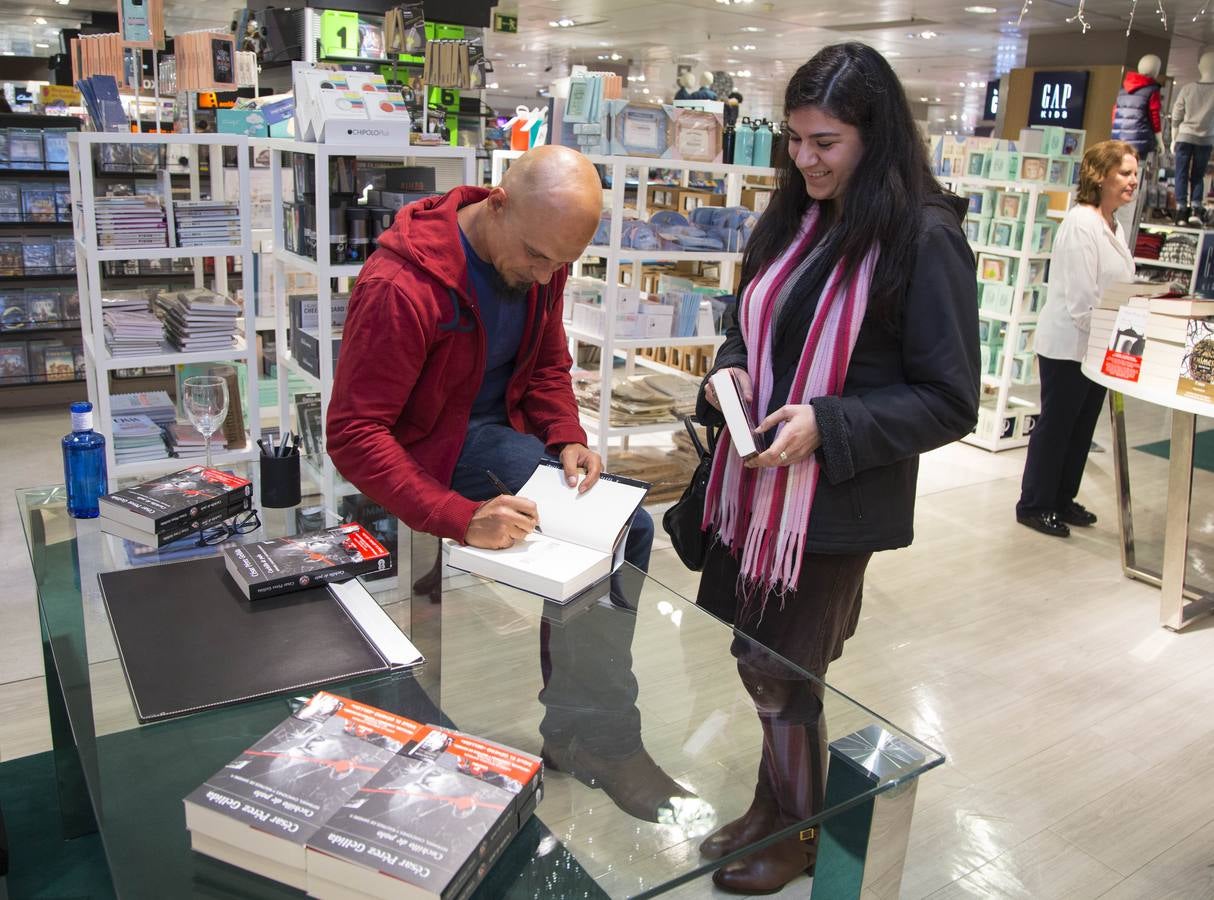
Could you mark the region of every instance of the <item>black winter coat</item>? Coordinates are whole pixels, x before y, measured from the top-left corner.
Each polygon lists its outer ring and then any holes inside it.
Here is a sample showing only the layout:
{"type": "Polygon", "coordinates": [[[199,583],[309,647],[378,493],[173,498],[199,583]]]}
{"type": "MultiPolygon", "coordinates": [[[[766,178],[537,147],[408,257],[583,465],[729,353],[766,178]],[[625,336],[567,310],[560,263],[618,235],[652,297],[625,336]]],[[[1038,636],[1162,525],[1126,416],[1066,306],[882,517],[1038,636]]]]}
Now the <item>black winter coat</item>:
{"type": "MultiPolygon", "coordinates": [[[[919,454],[952,442],[972,431],[977,419],[980,373],[975,261],[958,221],[965,209],[964,200],[946,206],[936,201],[924,207],[917,254],[901,309],[901,326],[899,335],[869,315],[862,323],[841,396],[812,400],[822,443],[816,454],[821,470],[808,527],[806,553],[862,553],[902,547],[911,544],[919,454]]],[[[717,354],[714,369],[746,366],[748,350],[736,324],[717,354]]],[[[798,305],[817,305],[819,285],[810,284],[805,295],[791,299],[775,329],[786,327],[798,305]]],[[[696,416],[701,422],[721,421],[720,413],[705,401],[702,386],[696,416]]],[[[768,414],[787,400],[774,397],[768,414]]],[[[772,360],[779,384],[781,359],[772,360]]]]}

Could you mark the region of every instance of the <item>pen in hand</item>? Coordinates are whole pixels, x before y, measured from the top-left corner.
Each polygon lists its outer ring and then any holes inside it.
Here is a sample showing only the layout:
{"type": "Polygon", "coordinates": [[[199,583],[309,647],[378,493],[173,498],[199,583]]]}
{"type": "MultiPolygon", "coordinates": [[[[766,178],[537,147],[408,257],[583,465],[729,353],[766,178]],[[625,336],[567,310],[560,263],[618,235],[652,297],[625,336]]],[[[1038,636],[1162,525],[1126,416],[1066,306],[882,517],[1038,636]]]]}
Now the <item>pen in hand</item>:
{"type": "MultiPolygon", "coordinates": [[[[514,496],[514,492],[509,489],[494,472],[485,468],[485,475],[494,487],[501,495],[514,496]]],[[[543,533],[538,524],[533,528],[534,532],[541,534],[543,533]]]]}

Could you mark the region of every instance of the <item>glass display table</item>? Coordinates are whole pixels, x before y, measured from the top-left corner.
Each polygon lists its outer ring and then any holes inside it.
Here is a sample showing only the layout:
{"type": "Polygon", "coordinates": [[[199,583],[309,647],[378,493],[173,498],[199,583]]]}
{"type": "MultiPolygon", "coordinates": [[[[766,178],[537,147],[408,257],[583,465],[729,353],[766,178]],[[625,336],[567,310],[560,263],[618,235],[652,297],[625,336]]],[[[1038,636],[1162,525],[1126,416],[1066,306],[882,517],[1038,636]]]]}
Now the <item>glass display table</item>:
{"type": "MultiPolygon", "coordinates": [[[[563,608],[533,595],[436,566],[438,544],[432,537],[409,534],[402,524],[399,572],[364,585],[427,658],[418,669],[325,686],[329,690],[423,721],[436,721],[549,758],[539,809],[480,887],[477,897],[594,897],[704,896],[712,870],[766,844],[822,825],[813,897],[897,896],[918,775],[944,762],[939,753],[754,643],[652,578],[626,566],[596,591],[563,608]],[[697,850],[704,835],[743,813],[752,800],[764,734],[755,702],[738,676],[742,661],[768,678],[820,698],[830,742],[825,809],[817,816],[785,825],[722,859],[706,860],[697,850]]],[[[67,836],[99,830],[117,896],[125,898],[301,896],[298,892],[191,851],[181,798],[288,715],[292,698],[279,695],[147,725],[138,724],[98,585],[98,574],[150,563],[130,558],[132,546],[100,530],[99,523],[68,518],[61,487],[19,490],[18,500],[37,588],[60,807],[67,836]]],[[[314,528],[316,510],[262,510],[263,528],[235,539],[252,540],[314,528]]],[[[224,647],[215,647],[215,666],[224,666],[224,647]]]]}

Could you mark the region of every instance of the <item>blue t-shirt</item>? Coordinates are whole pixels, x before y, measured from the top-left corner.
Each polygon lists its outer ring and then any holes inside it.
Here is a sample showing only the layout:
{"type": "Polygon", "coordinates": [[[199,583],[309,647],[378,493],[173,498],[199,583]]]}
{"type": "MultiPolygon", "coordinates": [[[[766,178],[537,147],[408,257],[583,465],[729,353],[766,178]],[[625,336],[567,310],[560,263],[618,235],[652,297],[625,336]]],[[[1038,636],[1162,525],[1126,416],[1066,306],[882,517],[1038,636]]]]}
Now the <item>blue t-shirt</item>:
{"type": "Polygon", "coordinates": [[[491,264],[479,258],[461,229],[460,236],[467,263],[469,291],[477,307],[487,338],[486,370],[472,410],[473,417],[499,416],[505,421],[505,393],[514,368],[522,337],[528,307],[525,300],[504,298],[499,294],[497,274],[491,264]]]}

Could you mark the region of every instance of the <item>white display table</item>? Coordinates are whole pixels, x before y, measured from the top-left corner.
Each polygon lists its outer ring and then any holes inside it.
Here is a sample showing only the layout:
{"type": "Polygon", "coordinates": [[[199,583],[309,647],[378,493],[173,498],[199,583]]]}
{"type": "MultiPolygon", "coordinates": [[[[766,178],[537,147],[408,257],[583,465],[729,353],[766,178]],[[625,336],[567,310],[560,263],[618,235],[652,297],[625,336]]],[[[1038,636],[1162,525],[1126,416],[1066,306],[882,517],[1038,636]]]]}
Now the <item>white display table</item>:
{"type": "Polygon", "coordinates": [[[1173,392],[1154,389],[1106,375],[1084,362],[1082,369],[1085,376],[1108,389],[1113,436],[1115,470],[1117,479],[1123,572],[1128,576],[1161,588],[1160,623],[1166,628],[1178,631],[1188,626],[1196,617],[1214,610],[1214,596],[1186,588],[1185,583],[1196,415],[1214,417],[1214,404],[1178,397],[1173,392]],[[1143,568],[1136,564],[1124,417],[1124,395],[1173,410],[1172,421],[1162,574],[1143,568]]]}

